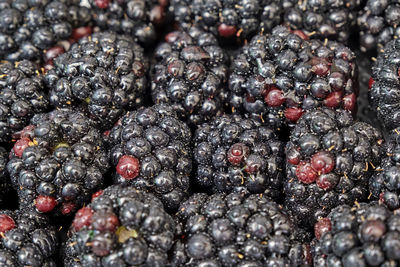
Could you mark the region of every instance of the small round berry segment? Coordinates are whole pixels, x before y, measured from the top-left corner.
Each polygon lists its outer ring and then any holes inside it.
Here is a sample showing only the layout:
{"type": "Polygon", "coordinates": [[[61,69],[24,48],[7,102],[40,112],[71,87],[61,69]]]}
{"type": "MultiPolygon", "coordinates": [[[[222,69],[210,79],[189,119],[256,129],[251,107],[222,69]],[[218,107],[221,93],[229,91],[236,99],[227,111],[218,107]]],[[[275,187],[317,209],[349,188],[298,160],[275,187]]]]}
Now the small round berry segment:
{"type": "Polygon", "coordinates": [[[56,200],[55,198],[50,196],[45,196],[41,195],[36,198],[35,203],[36,209],[40,212],[46,213],[52,211],[55,207],[57,204],[56,200]]]}
{"type": "Polygon", "coordinates": [[[4,234],[6,232],[15,228],[15,220],[14,222],[13,218],[6,214],[0,214],[0,233],[4,234]]]}
{"type": "Polygon", "coordinates": [[[355,201],[362,201],[367,199],[369,194],[368,187],[368,182],[376,167],[380,163],[383,151],[383,137],[379,130],[366,123],[354,121],[351,112],[343,110],[334,110],[326,108],[322,108],[307,112],[300,118],[291,133],[285,150],[287,178],[284,185],[285,199],[285,204],[293,213],[301,223],[311,225],[321,217],[326,216],[332,208],[342,204],[351,204],[355,201]]]}
{"type": "Polygon", "coordinates": [[[116,167],[116,172],[124,178],[128,180],[132,179],[138,176],[140,172],[139,168],[140,168],[138,159],[134,157],[127,155],[125,155],[120,158],[116,167]]]}

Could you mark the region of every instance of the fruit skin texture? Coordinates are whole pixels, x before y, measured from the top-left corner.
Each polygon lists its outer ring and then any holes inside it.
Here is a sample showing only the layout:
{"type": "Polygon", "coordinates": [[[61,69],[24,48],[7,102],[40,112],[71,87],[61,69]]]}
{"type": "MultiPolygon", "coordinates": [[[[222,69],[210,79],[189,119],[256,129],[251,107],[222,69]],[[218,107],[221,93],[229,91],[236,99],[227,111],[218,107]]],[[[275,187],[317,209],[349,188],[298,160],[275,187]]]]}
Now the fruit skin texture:
{"type": "Polygon", "coordinates": [[[137,111],[129,112],[111,129],[108,139],[110,150],[111,165],[115,167],[114,183],[131,185],[142,190],[149,191],[158,196],[168,210],[176,209],[181,201],[185,198],[188,193],[189,185],[189,178],[192,168],[191,143],[191,133],[189,127],[183,122],[177,119],[177,116],[169,105],[156,105],[151,107],[138,109],[137,111]]]}
{"type": "Polygon", "coordinates": [[[104,30],[109,30],[132,36],[139,42],[143,44],[150,45],[156,41],[157,33],[157,28],[163,26],[168,21],[167,18],[168,0],[111,0],[105,1],[89,0],[94,24],[104,30]]]}
{"type": "Polygon", "coordinates": [[[87,25],[91,19],[90,12],[86,7],[80,6],[80,0],[60,0],[52,1],[48,0],[30,1],[22,1],[6,0],[1,2],[0,9],[0,58],[12,61],[27,59],[28,60],[34,60],[41,59],[45,52],[59,41],[68,39],[75,28],[87,25]]]}
{"type": "Polygon", "coordinates": [[[56,267],[56,258],[58,250],[58,236],[55,227],[51,226],[47,217],[32,210],[26,209],[21,209],[14,211],[0,210],[0,228],[2,237],[0,241],[0,265],[7,267],[21,267],[25,266],[40,267],[56,267]]]}
{"type": "Polygon", "coordinates": [[[346,205],[341,205],[332,210],[326,218],[322,218],[317,224],[329,225],[329,227],[320,227],[316,226],[316,236],[321,238],[313,240],[313,253],[315,266],[396,266],[399,260],[400,250],[400,215],[375,202],[368,203],[356,203],[353,207],[346,205]]]}
{"type": "Polygon", "coordinates": [[[125,111],[134,109],[143,105],[145,91],[148,87],[146,75],[148,63],[143,54],[143,48],[133,41],[131,37],[111,32],[97,32],[90,36],[81,39],[71,47],[69,51],[57,57],[54,61],[54,68],[46,72],[45,81],[49,89],[50,103],[54,106],[59,108],[83,106],[101,129],[109,129],[125,111]]]}
{"type": "Polygon", "coordinates": [[[340,108],[356,112],[356,101],[358,93],[358,70],[355,60],[355,54],[348,48],[342,44],[332,41],[323,42],[316,40],[306,40],[302,31],[293,31],[283,26],[278,26],[273,29],[271,34],[263,34],[257,35],[246,45],[241,50],[231,64],[232,73],[229,78],[230,105],[236,112],[249,114],[255,117],[262,116],[265,121],[274,127],[279,128],[286,126],[292,127],[305,112],[320,107],[328,107],[334,109],[340,108]]]}
{"type": "Polygon", "coordinates": [[[391,0],[387,1],[377,0],[367,0],[364,8],[358,13],[357,24],[360,29],[360,51],[367,52],[371,51],[380,53],[380,50],[390,41],[399,36],[399,30],[398,26],[400,22],[400,6],[398,2],[391,0]]]}
{"type": "Polygon", "coordinates": [[[308,245],[302,242],[296,227],[283,209],[267,197],[256,194],[245,196],[242,192],[240,193],[206,195],[202,193],[195,193],[186,201],[182,203],[177,214],[180,223],[178,233],[181,237],[181,241],[177,241],[171,261],[173,266],[182,266],[189,262],[195,266],[311,266],[311,255],[308,245]]]}
{"type": "Polygon", "coordinates": [[[0,147],[0,190],[1,194],[0,199],[0,206],[2,206],[7,203],[6,199],[7,197],[7,193],[9,193],[10,192],[12,188],[9,175],[7,171],[7,164],[9,159],[8,152],[4,147],[0,147]]]}
{"type": "Polygon", "coordinates": [[[152,98],[154,103],[166,103],[172,106],[182,120],[186,120],[191,126],[196,126],[201,123],[212,120],[214,117],[221,114],[227,98],[227,92],[225,84],[228,76],[228,58],[225,52],[219,45],[215,37],[211,34],[194,27],[184,31],[177,31],[169,33],[165,38],[166,42],[161,44],[156,48],[155,57],[157,61],[152,70],[152,81],[151,86],[152,98]]]}
{"type": "Polygon", "coordinates": [[[312,226],[320,217],[324,217],[336,206],[344,204],[351,204],[355,201],[361,201],[366,200],[369,194],[368,187],[368,182],[374,171],[375,166],[379,165],[383,152],[383,138],[379,130],[364,122],[354,122],[350,112],[339,110],[335,111],[330,109],[317,109],[303,115],[291,133],[290,137],[285,149],[287,160],[286,166],[287,176],[284,187],[285,199],[285,205],[300,222],[304,225],[312,226]]]}
{"type": "Polygon", "coordinates": [[[280,197],[284,177],[282,171],[284,167],[283,143],[277,137],[274,131],[262,123],[252,119],[247,119],[238,115],[225,115],[216,118],[211,122],[202,124],[197,129],[194,135],[194,161],[196,164],[196,178],[195,182],[203,188],[210,192],[230,192],[239,188],[245,189],[252,193],[263,193],[275,199],[280,197]]]}
{"type": "Polygon", "coordinates": [[[283,0],[284,14],[283,24],[287,25],[296,30],[303,30],[308,37],[322,40],[326,38],[344,43],[348,43],[350,38],[351,33],[355,28],[356,24],[357,12],[364,6],[363,1],[355,0],[345,1],[347,0],[331,1],[326,2],[322,0],[308,1],[301,1],[283,0]]]}
{"type": "Polygon", "coordinates": [[[226,0],[170,0],[171,4],[170,9],[179,25],[184,28],[188,28],[194,25],[224,39],[242,41],[251,37],[262,29],[268,32],[275,26],[281,22],[281,15],[283,10],[282,6],[282,2],[288,2],[290,1],[252,0],[240,0],[236,1],[226,0]]]}
{"type": "Polygon", "coordinates": [[[399,128],[395,128],[394,130],[390,131],[387,141],[384,146],[383,157],[380,165],[376,167],[374,172],[370,179],[369,183],[369,187],[373,197],[377,199],[383,203],[391,210],[396,210],[400,208],[400,166],[399,162],[400,158],[400,145],[399,128]]]}
{"type": "Polygon", "coordinates": [[[397,104],[400,100],[399,96],[400,92],[399,71],[400,64],[398,60],[400,57],[400,40],[396,39],[386,44],[384,51],[378,55],[377,59],[374,63],[372,69],[372,80],[369,92],[369,97],[372,108],[376,111],[378,119],[386,129],[390,130],[398,126],[400,122],[400,109],[397,104]]]}
{"type": "Polygon", "coordinates": [[[43,79],[43,75],[39,72],[39,66],[35,63],[27,60],[23,60],[15,64],[7,61],[0,63],[0,142],[7,142],[11,141],[12,135],[27,125],[34,114],[44,112],[49,109],[49,98],[46,91],[43,79]]]}
{"type": "Polygon", "coordinates": [[[69,238],[63,246],[64,265],[77,267],[86,266],[167,266],[168,260],[168,254],[171,250],[174,242],[175,232],[175,224],[172,218],[162,207],[162,203],[152,195],[135,189],[129,186],[114,185],[107,188],[87,206],[81,209],[76,215],[69,232],[69,238]]]}
{"type": "Polygon", "coordinates": [[[94,123],[81,112],[68,109],[60,109],[48,113],[38,114],[31,120],[32,124],[20,133],[21,137],[29,140],[28,145],[17,154],[14,147],[11,152],[11,158],[7,166],[13,186],[18,192],[21,207],[30,207],[35,206],[38,211],[62,216],[69,215],[90,199],[91,195],[104,185],[104,175],[109,168],[109,158],[102,133],[94,127],[94,123]]]}

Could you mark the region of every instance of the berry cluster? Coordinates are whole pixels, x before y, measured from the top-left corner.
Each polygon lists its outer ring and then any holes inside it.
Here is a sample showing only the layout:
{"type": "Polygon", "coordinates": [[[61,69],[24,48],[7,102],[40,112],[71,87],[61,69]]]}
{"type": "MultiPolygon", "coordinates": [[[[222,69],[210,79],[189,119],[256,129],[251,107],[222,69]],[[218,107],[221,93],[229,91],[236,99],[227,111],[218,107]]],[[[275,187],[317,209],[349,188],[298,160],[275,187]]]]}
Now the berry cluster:
{"type": "Polygon", "coordinates": [[[0,267],[106,267],[123,266],[276,267],[388,267],[400,265],[400,78],[399,2],[391,0],[0,0],[0,267]]]}

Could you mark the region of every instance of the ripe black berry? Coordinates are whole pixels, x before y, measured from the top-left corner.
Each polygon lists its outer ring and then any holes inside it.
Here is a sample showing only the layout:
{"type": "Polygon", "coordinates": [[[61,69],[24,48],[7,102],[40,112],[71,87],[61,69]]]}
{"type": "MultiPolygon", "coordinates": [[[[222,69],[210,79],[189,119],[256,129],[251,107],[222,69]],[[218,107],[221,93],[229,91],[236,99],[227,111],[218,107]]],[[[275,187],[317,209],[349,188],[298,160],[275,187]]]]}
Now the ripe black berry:
{"type": "Polygon", "coordinates": [[[287,27],[279,26],[273,29],[272,34],[255,36],[248,45],[244,46],[231,65],[232,73],[229,79],[230,103],[235,111],[248,113],[256,117],[262,116],[264,120],[275,127],[280,127],[286,125],[294,125],[304,112],[319,107],[340,108],[354,112],[356,108],[356,100],[358,92],[357,67],[354,60],[355,56],[351,50],[340,43],[331,41],[323,42],[316,40],[308,40],[302,39],[303,35],[296,31],[292,32],[287,27]]]}
{"type": "Polygon", "coordinates": [[[176,209],[181,201],[186,197],[189,187],[189,178],[192,163],[190,147],[191,135],[190,129],[185,123],[177,119],[177,115],[173,112],[172,107],[164,105],[157,105],[147,108],[141,108],[133,112],[129,112],[124,116],[120,120],[111,130],[108,137],[111,147],[110,155],[112,164],[115,168],[115,183],[129,184],[141,189],[150,191],[162,200],[166,208],[171,209],[176,209]]]}
{"type": "Polygon", "coordinates": [[[383,138],[379,130],[366,123],[353,121],[351,113],[343,110],[318,109],[304,114],[293,130],[286,147],[287,163],[286,167],[287,173],[287,179],[285,183],[285,204],[303,224],[313,224],[319,217],[327,215],[331,209],[341,204],[352,204],[355,200],[362,201],[368,197],[368,181],[381,160],[383,138]]]}
{"type": "Polygon", "coordinates": [[[7,166],[13,185],[17,189],[22,207],[30,207],[35,206],[38,211],[45,213],[54,211],[58,214],[69,215],[90,199],[91,194],[97,191],[104,183],[104,175],[109,166],[104,140],[101,132],[92,126],[95,124],[82,113],[67,109],[60,109],[49,113],[37,114],[32,120],[32,125],[28,126],[19,134],[20,138],[15,144],[11,152],[12,157],[7,166]]]}

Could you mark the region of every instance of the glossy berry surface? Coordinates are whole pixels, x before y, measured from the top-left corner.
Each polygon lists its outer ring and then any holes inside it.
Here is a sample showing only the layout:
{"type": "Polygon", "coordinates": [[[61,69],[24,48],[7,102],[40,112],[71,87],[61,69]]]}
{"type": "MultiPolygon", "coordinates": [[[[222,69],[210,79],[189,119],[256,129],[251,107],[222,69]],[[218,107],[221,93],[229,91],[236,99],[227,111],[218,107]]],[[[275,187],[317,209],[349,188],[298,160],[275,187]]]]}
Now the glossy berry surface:
{"type": "Polygon", "coordinates": [[[39,267],[51,267],[56,266],[55,256],[58,254],[58,238],[56,229],[51,226],[47,217],[34,211],[27,209],[14,211],[0,210],[0,265],[7,267],[11,266],[20,267],[26,266],[39,267]]]}
{"type": "Polygon", "coordinates": [[[98,265],[111,266],[148,266],[152,265],[159,266],[168,266],[168,254],[172,249],[174,243],[175,229],[175,224],[171,216],[164,211],[161,202],[152,195],[137,190],[130,186],[126,187],[115,185],[107,188],[87,206],[79,210],[76,214],[69,233],[69,238],[64,245],[64,264],[75,266],[94,266],[98,265]]]}
{"type": "Polygon", "coordinates": [[[211,34],[203,31],[197,28],[192,27],[187,32],[183,31],[177,31],[169,33],[165,38],[166,42],[161,44],[156,48],[155,55],[157,62],[153,68],[151,90],[154,103],[166,103],[172,106],[182,120],[186,120],[190,125],[195,126],[206,121],[210,121],[214,117],[221,114],[227,98],[227,92],[225,84],[228,78],[228,67],[227,62],[228,58],[225,52],[219,45],[215,37],[211,34]]]}
{"type": "Polygon", "coordinates": [[[188,200],[182,203],[177,214],[180,224],[178,234],[182,237],[175,245],[171,260],[174,266],[182,266],[189,262],[199,266],[292,266],[311,266],[311,257],[309,245],[302,243],[302,237],[286,212],[273,201],[264,196],[255,194],[246,196],[242,193],[216,194],[208,196],[204,194],[198,193],[192,195],[188,200]]]}
{"type": "Polygon", "coordinates": [[[356,203],[353,207],[345,205],[339,206],[332,210],[329,215],[318,222],[315,226],[317,239],[314,240],[314,265],[319,266],[392,266],[398,262],[400,253],[400,233],[399,231],[400,219],[399,215],[388,210],[385,206],[373,202],[371,203],[356,203]]]}
{"type": "Polygon", "coordinates": [[[102,129],[109,129],[125,111],[137,108],[143,104],[145,90],[148,88],[146,75],[148,64],[143,54],[143,49],[129,37],[112,32],[99,32],[82,39],[71,47],[69,51],[57,57],[54,61],[54,68],[48,71],[45,76],[46,84],[50,88],[49,95],[51,104],[57,108],[82,106],[98,124],[102,129]]]}
{"type": "Polygon", "coordinates": [[[303,31],[308,36],[311,38],[325,39],[326,38],[344,43],[349,42],[353,30],[355,29],[357,16],[359,11],[364,5],[363,1],[357,0],[353,0],[347,1],[343,0],[331,1],[316,0],[310,1],[297,1],[283,0],[282,4],[284,8],[284,15],[283,24],[287,25],[294,29],[303,31]]]}
{"type": "Polygon", "coordinates": [[[61,215],[70,215],[90,199],[91,195],[101,188],[104,184],[104,175],[109,167],[109,160],[102,133],[94,127],[94,122],[80,112],[67,109],[60,109],[48,113],[38,114],[32,119],[31,124],[20,133],[22,140],[29,141],[23,146],[17,146],[19,141],[15,143],[7,169],[10,174],[13,186],[18,192],[21,207],[34,207],[40,212],[61,215]]]}
{"type": "Polygon", "coordinates": [[[284,175],[282,171],[284,167],[283,150],[283,142],[279,141],[275,132],[266,125],[253,119],[247,119],[238,115],[224,115],[208,123],[203,124],[198,127],[194,135],[194,161],[196,164],[196,184],[209,191],[216,192],[229,192],[238,188],[243,188],[252,193],[264,193],[271,197],[276,198],[280,196],[280,192],[284,175]]]}
{"type": "Polygon", "coordinates": [[[359,12],[357,20],[358,27],[360,28],[360,49],[364,52],[372,51],[380,52],[388,42],[398,37],[400,32],[397,26],[400,24],[400,6],[397,1],[367,0],[365,6],[362,11],[359,12]]]}
{"type": "Polygon", "coordinates": [[[270,31],[275,26],[281,22],[282,8],[282,1],[278,1],[264,0],[260,1],[256,0],[241,0],[237,1],[225,0],[170,0],[170,7],[178,24],[184,28],[194,25],[214,34],[216,36],[226,39],[243,40],[252,36],[262,29],[266,31],[270,31]]]}
{"type": "Polygon", "coordinates": [[[399,126],[400,120],[400,109],[396,104],[399,100],[400,85],[399,78],[399,71],[400,64],[398,60],[400,57],[399,50],[400,52],[400,40],[395,39],[385,45],[384,52],[380,53],[373,65],[372,70],[372,75],[373,83],[371,85],[369,92],[369,98],[373,109],[377,114],[378,119],[383,126],[389,130],[399,126]]]}
{"type": "Polygon", "coordinates": [[[12,135],[26,126],[31,118],[37,113],[46,112],[49,108],[49,98],[45,86],[43,76],[37,64],[30,61],[25,60],[15,63],[4,61],[0,63],[0,142],[8,142],[12,139],[12,135]]]}
{"type": "Polygon", "coordinates": [[[357,67],[355,61],[355,54],[347,47],[337,42],[301,39],[304,35],[297,31],[292,31],[282,25],[274,28],[271,34],[263,34],[257,35],[246,45],[241,50],[231,64],[232,73],[229,78],[230,104],[234,112],[239,112],[249,114],[254,117],[262,116],[265,121],[276,128],[284,126],[293,126],[300,117],[307,111],[319,107],[340,108],[356,112],[356,102],[358,91],[357,67]]]}
{"type": "Polygon", "coordinates": [[[390,210],[396,210],[400,208],[400,147],[400,143],[399,130],[400,129],[396,128],[391,131],[388,138],[388,142],[385,144],[381,164],[377,166],[373,174],[370,179],[369,186],[372,196],[386,205],[390,210]]]}
{"type": "Polygon", "coordinates": [[[16,1],[10,0],[1,1],[0,10],[0,58],[12,61],[25,59],[30,60],[34,60],[41,59],[48,49],[52,47],[58,42],[62,40],[67,40],[71,35],[74,29],[88,24],[91,19],[89,9],[80,5],[80,1],[76,0],[42,0],[32,1],[18,0],[16,1]]]}
{"type": "Polygon", "coordinates": [[[170,106],[162,105],[157,105],[147,108],[141,108],[133,112],[129,112],[124,116],[120,120],[111,130],[108,137],[110,148],[110,153],[111,163],[115,169],[114,183],[128,184],[140,189],[151,192],[161,199],[166,208],[171,209],[176,209],[181,201],[185,198],[188,193],[189,185],[189,176],[192,168],[191,147],[190,143],[191,139],[191,133],[189,127],[183,122],[178,119],[176,114],[170,106]]]}
{"type": "Polygon", "coordinates": [[[168,1],[162,0],[89,0],[90,8],[93,18],[94,25],[99,27],[104,30],[109,30],[132,36],[139,42],[143,44],[150,45],[155,42],[157,35],[157,27],[163,26],[167,21],[167,17],[168,1]]]}
{"type": "Polygon", "coordinates": [[[286,165],[287,177],[284,188],[285,196],[285,204],[302,223],[312,225],[319,217],[327,215],[331,209],[341,204],[351,204],[355,201],[366,200],[369,194],[368,185],[369,179],[380,162],[383,154],[383,137],[380,131],[367,123],[354,121],[350,112],[341,110],[336,111],[325,108],[308,112],[299,120],[291,133],[289,141],[286,145],[287,164],[286,165]]]}

